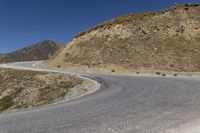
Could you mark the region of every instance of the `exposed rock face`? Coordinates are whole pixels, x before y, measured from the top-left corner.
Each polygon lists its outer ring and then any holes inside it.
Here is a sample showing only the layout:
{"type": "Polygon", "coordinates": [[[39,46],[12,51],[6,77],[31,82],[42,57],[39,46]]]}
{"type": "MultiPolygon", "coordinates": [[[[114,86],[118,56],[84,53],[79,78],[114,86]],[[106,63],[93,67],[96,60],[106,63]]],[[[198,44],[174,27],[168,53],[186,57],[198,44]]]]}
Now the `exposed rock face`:
{"type": "Polygon", "coordinates": [[[0,54],[0,62],[8,62],[25,61],[42,60],[43,60],[47,59],[57,51],[61,46],[61,44],[53,41],[47,40],[46,40],[30,46],[16,51],[10,53],[0,54]]]}
{"type": "Polygon", "coordinates": [[[107,70],[116,69],[121,69],[138,70],[142,69],[151,70],[174,71],[188,71],[192,72],[196,71],[200,71],[200,5],[188,4],[183,5],[177,5],[160,12],[150,13],[135,14],[123,16],[117,18],[106,22],[79,34],[72,39],[64,49],[58,53],[45,64],[52,66],[60,66],[64,67],[69,66],[85,66],[89,68],[102,68],[107,70]]]}

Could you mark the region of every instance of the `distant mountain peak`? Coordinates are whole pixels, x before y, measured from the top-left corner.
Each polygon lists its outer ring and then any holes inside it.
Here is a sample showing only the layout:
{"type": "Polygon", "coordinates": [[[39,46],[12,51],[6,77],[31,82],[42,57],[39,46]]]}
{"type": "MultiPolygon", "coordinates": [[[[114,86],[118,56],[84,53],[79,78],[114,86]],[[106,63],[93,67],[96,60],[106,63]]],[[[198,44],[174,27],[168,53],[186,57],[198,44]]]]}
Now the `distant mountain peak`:
{"type": "Polygon", "coordinates": [[[59,43],[55,41],[49,40],[44,40],[26,47],[15,51],[3,54],[0,54],[0,62],[8,62],[25,61],[41,60],[45,60],[47,59],[51,56],[58,50],[62,47],[63,44],[59,43]]]}

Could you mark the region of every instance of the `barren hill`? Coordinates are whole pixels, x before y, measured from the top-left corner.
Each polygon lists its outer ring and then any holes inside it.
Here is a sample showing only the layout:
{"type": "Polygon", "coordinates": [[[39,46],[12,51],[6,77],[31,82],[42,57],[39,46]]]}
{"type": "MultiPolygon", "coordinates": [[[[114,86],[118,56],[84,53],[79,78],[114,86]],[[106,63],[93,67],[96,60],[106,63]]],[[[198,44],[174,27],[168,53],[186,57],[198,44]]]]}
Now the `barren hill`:
{"type": "Polygon", "coordinates": [[[24,70],[20,70],[8,69],[0,68],[0,113],[5,111],[18,110],[18,109],[31,108],[37,106],[41,106],[47,104],[64,100],[67,98],[70,99],[74,96],[70,95],[71,91],[76,89],[73,87],[76,87],[78,92],[77,95],[85,94],[88,91],[86,85],[88,85],[87,81],[85,81],[76,77],[64,74],[55,73],[41,72],[28,71],[24,70]]]}
{"type": "Polygon", "coordinates": [[[62,51],[57,52],[51,59],[46,62],[47,65],[57,67],[67,67],[71,66],[84,67],[90,69],[96,69],[108,71],[129,70],[157,70],[162,71],[195,72],[200,71],[200,5],[196,4],[186,4],[182,5],[176,5],[168,9],[162,11],[127,15],[116,18],[106,22],[80,33],[73,38],[62,51]]]}
{"type": "Polygon", "coordinates": [[[46,41],[42,41],[40,42],[27,47],[13,52],[2,54],[0,54],[0,62],[7,62],[24,61],[28,61],[39,60],[43,60],[47,59],[57,51],[61,46],[61,44],[53,41],[47,40],[46,41]]]}

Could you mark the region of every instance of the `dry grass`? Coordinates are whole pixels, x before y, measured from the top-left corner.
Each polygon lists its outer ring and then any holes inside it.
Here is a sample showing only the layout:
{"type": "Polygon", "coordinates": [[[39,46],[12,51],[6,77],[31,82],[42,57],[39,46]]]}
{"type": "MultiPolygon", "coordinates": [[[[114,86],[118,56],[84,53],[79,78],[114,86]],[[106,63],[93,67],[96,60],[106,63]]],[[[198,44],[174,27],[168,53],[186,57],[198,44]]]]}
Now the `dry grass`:
{"type": "Polygon", "coordinates": [[[144,70],[155,71],[190,72],[200,72],[200,27],[199,29],[200,21],[200,5],[182,5],[180,6],[176,6],[157,13],[146,13],[122,16],[99,25],[84,32],[77,36],[61,51],[55,56],[45,63],[48,65],[54,67],[58,66],[63,67],[85,67],[90,70],[112,71],[113,68],[117,72],[128,70],[135,72],[136,71],[144,70]]]}
{"type": "Polygon", "coordinates": [[[20,70],[4,69],[0,68],[0,112],[13,110],[25,108],[28,108],[36,106],[40,106],[45,104],[49,104],[64,99],[66,94],[68,93],[70,89],[78,85],[82,84],[83,81],[74,77],[62,74],[50,73],[42,72],[24,71],[20,70]]]}
{"type": "Polygon", "coordinates": [[[100,28],[108,29],[114,25],[121,24],[125,22],[132,22],[132,21],[140,19],[146,16],[149,17],[155,14],[154,12],[147,12],[149,13],[144,13],[132,14],[121,16],[114,19],[110,21],[105,22],[101,24],[95,26],[83,32],[78,33],[74,38],[77,38],[86,34],[87,33],[89,33],[100,28]]]}
{"type": "MultiPolygon", "coordinates": [[[[144,19],[144,17],[148,17],[149,18],[155,15],[159,15],[163,13],[169,11],[167,10],[163,10],[165,11],[157,12],[147,12],[134,14],[130,14],[122,16],[120,16],[109,21],[107,21],[101,24],[99,24],[95,26],[77,34],[74,38],[77,38],[86,34],[87,33],[89,33],[100,28],[108,29],[114,25],[125,23],[129,23],[134,21],[144,19]]],[[[172,8],[172,9],[183,8],[186,10],[190,10],[188,9],[192,7],[197,7],[200,5],[198,4],[182,4],[178,5],[174,5],[172,8]]]]}

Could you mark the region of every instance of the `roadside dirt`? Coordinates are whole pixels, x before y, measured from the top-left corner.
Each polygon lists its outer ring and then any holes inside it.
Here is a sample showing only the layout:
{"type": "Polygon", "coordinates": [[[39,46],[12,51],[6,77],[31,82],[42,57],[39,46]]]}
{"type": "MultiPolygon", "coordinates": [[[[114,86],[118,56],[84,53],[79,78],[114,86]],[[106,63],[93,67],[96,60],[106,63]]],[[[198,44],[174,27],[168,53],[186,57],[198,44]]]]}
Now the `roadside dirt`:
{"type": "Polygon", "coordinates": [[[64,74],[52,73],[43,72],[39,72],[20,70],[8,69],[0,68],[0,112],[11,111],[22,109],[35,107],[58,102],[65,100],[70,100],[77,97],[87,94],[93,91],[94,91],[93,83],[87,80],[85,80],[72,76],[64,74]]]}

